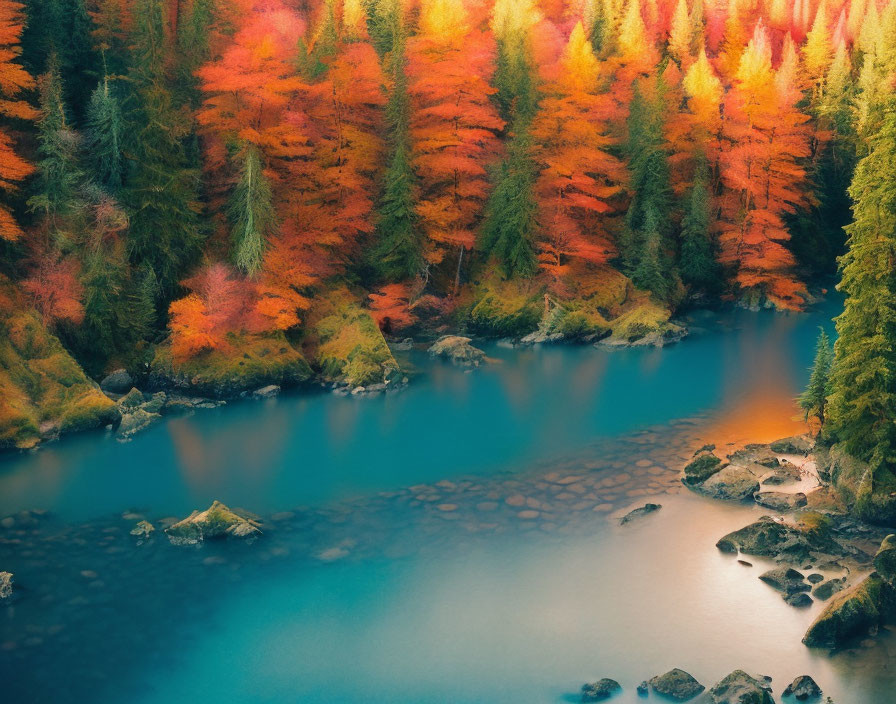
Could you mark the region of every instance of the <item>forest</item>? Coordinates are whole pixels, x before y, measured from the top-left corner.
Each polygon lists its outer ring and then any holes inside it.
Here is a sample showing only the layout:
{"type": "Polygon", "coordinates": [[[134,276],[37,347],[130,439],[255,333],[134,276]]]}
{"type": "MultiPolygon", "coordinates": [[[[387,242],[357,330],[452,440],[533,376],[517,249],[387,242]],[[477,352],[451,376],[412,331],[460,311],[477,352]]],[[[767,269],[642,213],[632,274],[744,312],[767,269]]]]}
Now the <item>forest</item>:
{"type": "MultiPolygon", "coordinates": [[[[893,274],[896,125],[896,3],[873,0],[730,0],[27,0],[2,0],[0,272],[7,332],[30,326],[62,361],[96,378],[119,366],[164,378],[216,376],[239,388],[248,358],[252,381],[296,379],[315,371],[357,385],[390,378],[395,366],[383,338],[458,328],[488,336],[518,337],[536,331],[571,339],[612,334],[627,342],[649,333],[674,334],[670,316],[682,308],[725,302],[801,311],[830,285],[840,255],[848,310],[841,319],[831,412],[858,455],[869,456],[866,427],[891,416],[895,383],[893,274]],[[15,314],[35,310],[25,325],[15,314]]],[[[5,413],[7,443],[26,423],[41,380],[3,380],[22,403],[5,413]]],[[[896,454],[896,428],[885,420],[883,444],[888,464],[896,454]]]]}

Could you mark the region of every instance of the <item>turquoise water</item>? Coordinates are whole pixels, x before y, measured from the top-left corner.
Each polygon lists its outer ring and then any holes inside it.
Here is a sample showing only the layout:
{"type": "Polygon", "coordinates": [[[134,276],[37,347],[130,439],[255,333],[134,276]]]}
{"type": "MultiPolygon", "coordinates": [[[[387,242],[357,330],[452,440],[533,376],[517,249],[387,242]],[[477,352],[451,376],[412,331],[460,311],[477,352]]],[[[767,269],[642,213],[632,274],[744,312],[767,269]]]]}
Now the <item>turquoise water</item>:
{"type": "Polygon", "coordinates": [[[776,694],[797,674],[812,674],[839,704],[883,704],[896,686],[894,637],[832,656],[803,648],[799,638],[822,605],[794,610],[759,580],[761,560],[748,569],[713,548],[717,538],[761,515],[755,507],[723,505],[683,492],[676,475],[684,459],[703,442],[771,439],[799,428],[789,402],[805,382],[819,323],[829,326],[836,302],[794,317],[742,311],[694,320],[695,334],[684,343],[662,350],[487,346],[494,363],[470,373],[413,354],[419,373],[405,392],[373,398],[345,398],[326,393],[285,395],[272,401],[238,403],[165,422],[124,445],[100,433],[69,438],[33,453],[5,457],[0,468],[0,515],[41,508],[51,515],[0,532],[0,568],[16,573],[17,599],[0,614],[0,676],[7,701],[163,704],[198,699],[250,704],[300,702],[474,703],[575,701],[581,683],[609,675],[624,684],[620,702],[636,702],[635,684],[678,665],[709,685],[737,667],[773,676],[776,694]],[[213,499],[248,508],[265,519],[265,536],[253,545],[227,543],[177,549],[160,536],[138,545],[127,533],[136,519],[120,513],[134,508],[153,521],[208,505],[213,499]],[[632,525],[620,527],[617,516],[649,499],[664,509],[632,525]]]}

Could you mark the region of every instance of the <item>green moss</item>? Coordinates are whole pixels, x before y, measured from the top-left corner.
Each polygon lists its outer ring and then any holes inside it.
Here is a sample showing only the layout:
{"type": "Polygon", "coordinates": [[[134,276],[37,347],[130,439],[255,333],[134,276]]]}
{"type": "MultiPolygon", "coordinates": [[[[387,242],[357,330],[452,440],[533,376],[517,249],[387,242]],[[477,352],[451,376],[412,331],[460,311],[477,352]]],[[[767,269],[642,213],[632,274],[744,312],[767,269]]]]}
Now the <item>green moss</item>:
{"type": "Polygon", "coordinates": [[[199,395],[216,398],[226,398],[267,385],[294,386],[308,380],[311,375],[311,370],[302,353],[291,344],[281,332],[263,335],[230,335],[228,339],[228,349],[208,351],[182,363],[175,360],[168,345],[157,347],[150,376],[150,386],[179,388],[199,395]]]}
{"type": "Polygon", "coordinates": [[[690,485],[699,484],[718,472],[722,467],[722,460],[716,456],[710,453],[700,454],[685,467],[685,483],[690,485]]]}
{"type": "Polygon", "coordinates": [[[115,404],[102,393],[94,382],[90,380],[53,334],[49,332],[37,314],[31,311],[8,279],[0,277],[0,398],[0,447],[31,448],[47,435],[97,427],[116,421],[119,415],[115,404]]]}
{"type": "Polygon", "coordinates": [[[829,475],[833,484],[841,495],[853,515],[862,520],[872,523],[884,525],[896,525],[896,476],[888,469],[883,467],[872,473],[870,465],[849,455],[839,445],[835,445],[826,453],[819,453],[819,461],[825,463],[821,470],[829,475]]]}
{"type": "Polygon", "coordinates": [[[346,288],[340,288],[320,298],[311,312],[308,323],[309,333],[305,344],[309,355],[325,380],[343,383],[353,386],[365,386],[386,381],[399,371],[399,367],[376,323],[367,311],[360,306],[354,296],[346,288]]]}
{"type": "Polygon", "coordinates": [[[812,624],[803,638],[803,642],[810,647],[828,647],[841,645],[849,639],[864,635],[871,629],[892,620],[896,609],[896,589],[875,573],[858,585],[835,596],[812,624]]]}

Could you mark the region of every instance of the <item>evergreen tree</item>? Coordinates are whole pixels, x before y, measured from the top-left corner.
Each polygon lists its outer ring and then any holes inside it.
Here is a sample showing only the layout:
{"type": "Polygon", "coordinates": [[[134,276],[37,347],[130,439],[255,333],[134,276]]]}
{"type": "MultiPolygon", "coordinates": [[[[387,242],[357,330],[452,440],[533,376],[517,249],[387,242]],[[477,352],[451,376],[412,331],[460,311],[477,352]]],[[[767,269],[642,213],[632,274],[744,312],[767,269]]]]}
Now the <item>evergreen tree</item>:
{"type": "Polygon", "coordinates": [[[123,145],[123,130],[124,126],[120,103],[114,89],[110,86],[109,79],[105,78],[93,91],[87,112],[86,135],[86,157],[93,179],[111,194],[115,194],[122,187],[124,166],[123,145]]]}
{"type": "Polygon", "coordinates": [[[719,279],[720,271],[714,255],[710,230],[711,220],[711,198],[708,187],[708,170],[703,159],[702,164],[697,170],[692,188],[685,205],[681,226],[681,247],[678,266],[683,282],[696,291],[705,291],[715,288],[719,279]]]}
{"type": "Polygon", "coordinates": [[[825,423],[828,396],[830,392],[830,378],[834,359],[833,352],[828,335],[822,327],[818,337],[814,362],[811,371],[810,379],[806,389],[799,399],[800,406],[805,412],[806,420],[811,416],[817,417],[821,423],[825,423]]]}
{"type": "Polygon", "coordinates": [[[847,452],[871,464],[871,474],[863,490],[867,498],[881,483],[893,480],[892,470],[896,465],[896,313],[896,149],[896,101],[891,97],[879,130],[870,139],[868,154],[858,163],[850,190],[854,220],[847,228],[847,253],[841,258],[842,280],[838,288],[847,295],[844,311],[836,320],[838,338],[835,344],[835,357],[828,410],[828,426],[831,437],[842,444],[847,452]]]}
{"type": "Polygon", "coordinates": [[[409,135],[410,105],[405,67],[404,30],[398,17],[394,21],[399,27],[394,36],[394,46],[390,59],[393,84],[385,114],[388,131],[391,153],[384,177],[384,185],[378,208],[378,217],[376,234],[378,244],[374,250],[374,265],[381,277],[391,281],[402,280],[418,275],[424,267],[422,234],[418,227],[416,211],[416,177],[412,168],[409,135]]]}
{"type": "Polygon", "coordinates": [[[133,265],[150,267],[156,278],[163,305],[172,296],[178,284],[198,258],[202,238],[199,228],[198,173],[189,166],[183,142],[190,128],[174,101],[166,72],[166,57],[165,4],[163,0],[138,0],[135,7],[135,37],[131,78],[134,88],[133,102],[136,106],[131,116],[133,142],[130,148],[133,158],[124,200],[131,214],[131,226],[128,233],[128,255],[133,265]]]}
{"type": "Polygon", "coordinates": [[[662,115],[663,107],[661,79],[657,79],[655,95],[647,97],[639,84],[635,86],[628,122],[628,139],[626,147],[631,175],[632,199],[625,217],[625,227],[620,240],[621,259],[624,269],[638,287],[649,290],[660,298],[665,298],[671,289],[672,278],[671,265],[666,251],[671,230],[671,217],[672,201],[667,154],[664,144],[662,115]]]}
{"type": "Polygon", "coordinates": [[[235,250],[235,262],[240,269],[250,275],[257,273],[262,266],[262,259],[268,238],[276,228],[276,215],[273,203],[271,187],[264,173],[261,157],[258,150],[250,145],[246,145],[241,152],[242,166],[239,179],[231,197],[230,216],[234,223],[233,234],[235,250]]]}

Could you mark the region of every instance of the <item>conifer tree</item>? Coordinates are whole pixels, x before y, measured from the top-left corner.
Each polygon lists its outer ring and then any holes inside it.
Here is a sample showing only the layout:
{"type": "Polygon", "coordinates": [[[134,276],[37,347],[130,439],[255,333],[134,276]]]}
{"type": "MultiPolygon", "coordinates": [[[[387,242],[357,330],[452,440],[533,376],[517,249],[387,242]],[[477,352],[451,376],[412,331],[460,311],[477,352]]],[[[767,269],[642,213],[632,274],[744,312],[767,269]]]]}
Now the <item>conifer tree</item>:
{"type": "Polygon", "coordinates": [[[93,91],[87,111],[85,154],[93,179],[111,194],[116,194],[122,186],[124,169],[123,141],[124,122],[118,97],[107,76],[93,91]]]}
{"type": "Polygon", "coordinates": [[[235,261],[239,269],[250,275],[257,273],[262,264],[262,259],[268,238],[276,228],[276,214],[274,208],[271,188],[264,171],[260,154],[254,146],[246,145],[243,149],[240,158],[242,166],[238,182],[231,196],[230,215],[234,224],[233,235],[235,250],[235,261]]]}
{"type": "Polygon", "coordinates": [[[864,484],[869,495],[881,481],[892,478],[892,469],[896,464],[896,309],[896,145],[896,100],[891,98],[878,132],[870,137],[869,152],[857,165],[850,192],[853,203],[853,223],[846,227],[848,252],[841,258],[842,280],[838,287],[847,296],[843,313],[836,319],[837,334],[828,413],[829,434],[849,453],[871,463],[871,475],[864,484]]]}
{"type": "Polygon", "coordinates": [[[819,334],[816,347],[816,353],[807,387],[799,399],[800,406],[805,412],[806,420],[811,416],[817,417],[823,425],[826,417],[827,399],[830,392],[830,379],[833,361],[833,351],[827,334],[822,327],[819,334]]]}
{"type": "Polygon", "coordinates": [[[681,226],[681,246],[678,266],[683,282],[693,290],[705,292],[716,287],[719,279],[719,268],[714,255],[711,233],[711,196],[708,183],[709,179],[708,170],[704,158],[697,170],[693,185],[686,201],[681,226]]]}

